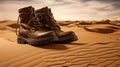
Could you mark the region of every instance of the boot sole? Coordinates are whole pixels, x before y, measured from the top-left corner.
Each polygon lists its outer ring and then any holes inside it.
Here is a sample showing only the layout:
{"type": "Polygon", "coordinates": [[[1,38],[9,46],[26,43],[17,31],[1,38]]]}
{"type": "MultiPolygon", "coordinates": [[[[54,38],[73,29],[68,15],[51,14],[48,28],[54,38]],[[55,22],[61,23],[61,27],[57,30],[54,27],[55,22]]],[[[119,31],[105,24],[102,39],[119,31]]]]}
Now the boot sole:
{"type": "Polygon", "coordinates": [[[58,37],[58,40],[53,42],[54,43],[65,44],[75,41],[79,40],[78,39],[74,32],[71,33],[66,35],[67,36],[62,37],[58,37]]]}
{"type": "Polygon", "coordinates": [[[17,39],[17,43],[20,44],[27,44],[36,46],[39,45],[44,45],[54,41],[58,40],[58,38],[54,36],[50,36],[52,37],[47,37],[34,39],[27,39],[23,37],[18,37],[17,39]]]}

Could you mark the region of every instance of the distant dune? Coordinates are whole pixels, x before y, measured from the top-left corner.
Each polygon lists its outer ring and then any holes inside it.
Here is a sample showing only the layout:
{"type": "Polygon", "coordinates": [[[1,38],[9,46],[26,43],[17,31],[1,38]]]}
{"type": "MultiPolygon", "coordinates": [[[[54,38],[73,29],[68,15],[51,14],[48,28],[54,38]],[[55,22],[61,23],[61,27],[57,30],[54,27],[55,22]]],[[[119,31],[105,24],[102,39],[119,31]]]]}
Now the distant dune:
{"type": "Polygon", "coordinates": [[[120,21],[112,21],[108,20],[96,21],[58,21],[58,23],[64,31],[74,31],[80,40],[73,42],[69,44],[56,44],[52,43],[48,45],[42,46],[33,46],[26,44],[17,44],[16,39],[17,37],[15,33],[15,28],[19,26],[16,25],[16,21],[7,20],[3,21],[0,21],[0,67],[41,67],[120,67],[120,21]]]}

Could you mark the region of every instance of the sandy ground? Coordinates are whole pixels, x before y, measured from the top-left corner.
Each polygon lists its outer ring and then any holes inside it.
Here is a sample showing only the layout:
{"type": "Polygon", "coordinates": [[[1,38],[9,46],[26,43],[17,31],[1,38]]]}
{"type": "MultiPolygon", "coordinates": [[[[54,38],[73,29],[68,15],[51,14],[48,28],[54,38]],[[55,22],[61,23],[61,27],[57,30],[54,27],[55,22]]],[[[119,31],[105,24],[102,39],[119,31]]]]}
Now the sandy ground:
{"type": "Polygon", "coordinates": [[[6,20],[8,21],[0,21],[0,67],[120,67],[120,23],[102,24],[93,24],[81,25],[77,23],[66,24],[60,24],[63,26],[61,26],[64,31],[69,31],[71,30],[75,32],[79,39],[78,41],[73,42],[69,44],[52,44],[44,46],[39,46],[37,47],[26,44],[17,44],[16,39],[17,37],[15,33],[16,22],[14,21],[6,20]]]}

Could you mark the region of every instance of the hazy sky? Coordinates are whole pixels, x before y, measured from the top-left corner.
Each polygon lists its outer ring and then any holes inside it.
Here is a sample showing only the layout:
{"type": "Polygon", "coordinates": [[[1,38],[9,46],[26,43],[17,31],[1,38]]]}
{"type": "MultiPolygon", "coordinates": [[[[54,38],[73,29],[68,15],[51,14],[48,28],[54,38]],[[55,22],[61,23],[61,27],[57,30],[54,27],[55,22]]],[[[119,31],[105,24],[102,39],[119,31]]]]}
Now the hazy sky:
{"type": "Polygon", "coordinates": [[[116,19],[120,20],[120,0],[0,0],[0,20],[17,20],[18,14],[18,9],[24,7],[28,6],[32,6],[36,9],[43,8],[41,7],[47,6],[51,8],[53,13],[55,17],[55,19],[60,20],[93,20],[110,19],[116,19]]]}

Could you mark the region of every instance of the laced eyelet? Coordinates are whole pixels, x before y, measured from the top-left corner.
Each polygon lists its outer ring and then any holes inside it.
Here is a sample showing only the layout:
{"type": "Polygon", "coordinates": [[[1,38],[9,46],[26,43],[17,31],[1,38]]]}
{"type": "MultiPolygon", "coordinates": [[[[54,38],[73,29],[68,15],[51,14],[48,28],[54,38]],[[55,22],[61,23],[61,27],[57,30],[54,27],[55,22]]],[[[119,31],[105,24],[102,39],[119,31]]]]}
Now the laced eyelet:
{"type": "Polygon", "coordinates": [[[36,30],[35,28],[30,28],[30,32],[34,33],[36,30]]]}

